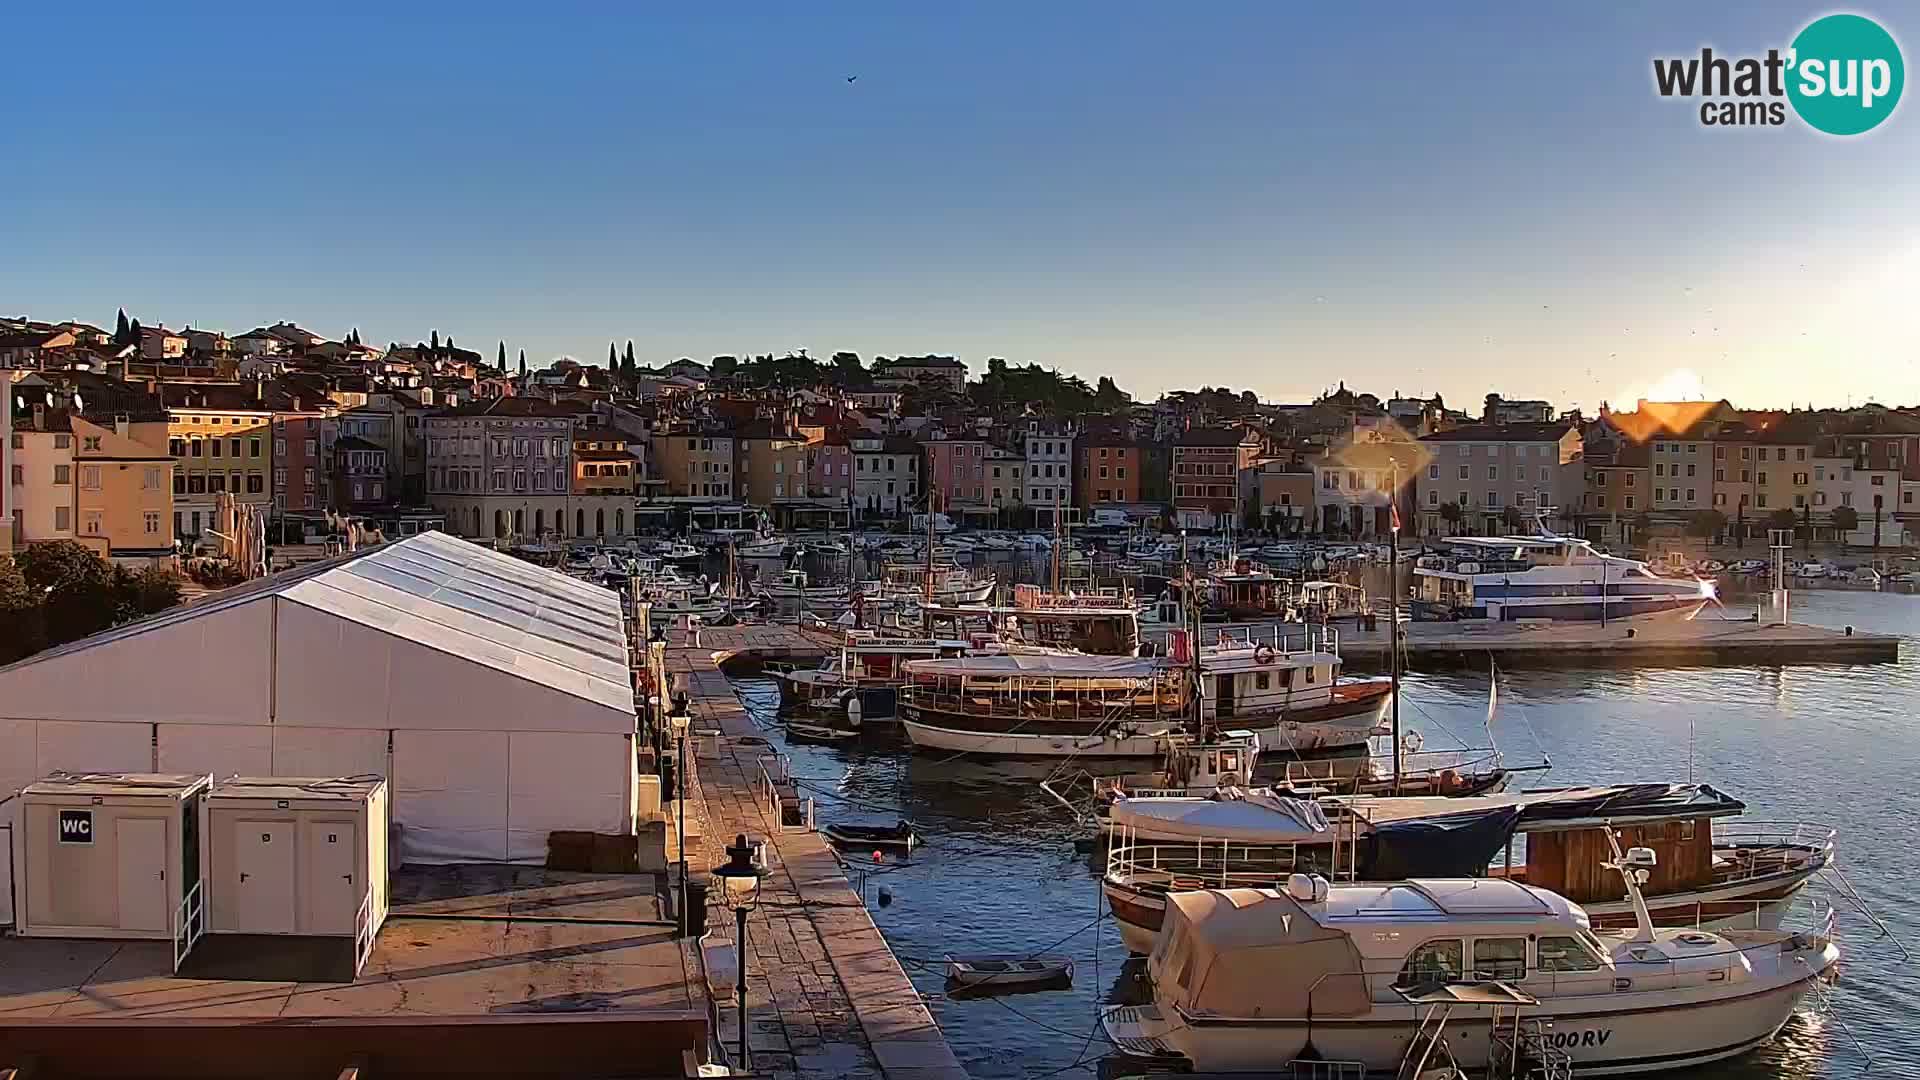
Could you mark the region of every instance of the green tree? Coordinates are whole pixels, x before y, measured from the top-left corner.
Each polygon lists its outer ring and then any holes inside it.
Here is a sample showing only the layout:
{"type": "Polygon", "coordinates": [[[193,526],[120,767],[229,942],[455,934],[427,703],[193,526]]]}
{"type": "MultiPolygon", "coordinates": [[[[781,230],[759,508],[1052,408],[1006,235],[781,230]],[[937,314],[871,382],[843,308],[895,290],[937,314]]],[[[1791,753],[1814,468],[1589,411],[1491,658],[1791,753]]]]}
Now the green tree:
{"type": "Polygon", "coordinates": [[[119,308],[117,315],[115,330],[111,341],[117,345],[125,345],[131,343],[130,334],[130,325],[124,308],[119,308]]]}
{"type": "Polygon", "coordinates": [[[1710,509],[1694,511],[1689,517],[1686,528],[1688,535],[1707,540],[1714,540],[1727,527],[1727,520],[1724,514],[1710,509]]]}
{"type": "Polygon", "coordinates": [[[1831,527],[1840,535],[1840,539],[1844,542],[1845,535],[1854,532],[1859,526],[1859,515],[1853,507],[1844,505],[1835,508],[1830,515],[1831,527]]]}
{"type": "Polygon", "coordinates": [[[1507,528],[1517,528],[1521,526],[1524,519],[1518,507],[1508,506],[1503,513],[1502,519],[1507,528]]]}
{"type": "Polygon", "coordinates": [[[528,372],[526,356],[524,348],[519,350],[518,363],[518,373],[524,379],[528,372]]]}
{"type": "Polygon", "coordinates": [[[717,377],[723,377],[735,375],[741,367],[738,357],[731,355],[717,355],[712,358],[709,366],[713,375],[717,377]]]}
{"type": "Polygon", "coordinates": [[[28,586],[41,596],[48,645],[58,645],[81,638],[113,625],[117,613],[111,566],[86,547],[70,540],[33,544],[15,557],[28,586]]]}
{"type": "Polygon", "coordinates": [[[10,663],[45,648],[47,644],[43,610],[39,593],[30,586],[15,558],[0,556],[0,664],[10,663]]]}
{"type": "Polygon", "coordinates": [[[438,353],[440,349],[439,337],[436,328],[430,332],[430,350],[435,353],[438,353]]]}
{"type": "Polygon", "coordinates": [[[138,347],[141,341],[141,337],[143,329],[138,319],[132,319],[129,326],[128,339],[124,344],[138,347]]]}
{"type": "Polygon", "coordinates": [[[616,343],[610,340],[609,345],[607,368],[609,372],[617,374],[620,370],[616,343]]]}
{"type": "Polygon", "coordinates": [[[499,344],[497,355],[497,366],[503,372],[507,371],[507,361],[504,343],[502,339],[499,344]]]}
{"type": "Polygon", "coordinates": [[[1449,501],[1441,504],[1439,508],[1439,515],[1448,526],[1448,535],[1458,535],[1459,525],[1464,515],[1462,507],[1456,502],[1449,501]]]}
{"type": "Polygon", "coordinates": [[[638,367],[635,357],[634,343],[630,338],[626,343],[625,350],[622,360],[622,374],[630,380],[636,377],[638,367]]]}
{"type": "Polygon", "coordinates": [[[113,570],[113,586],[115,597],[115,618],[117,622],[128,621],[163,611],[178,604],[181,596],[182,580],[178,572],[169,566],[153,563],[135,572],[116,566],[113,570]]]}

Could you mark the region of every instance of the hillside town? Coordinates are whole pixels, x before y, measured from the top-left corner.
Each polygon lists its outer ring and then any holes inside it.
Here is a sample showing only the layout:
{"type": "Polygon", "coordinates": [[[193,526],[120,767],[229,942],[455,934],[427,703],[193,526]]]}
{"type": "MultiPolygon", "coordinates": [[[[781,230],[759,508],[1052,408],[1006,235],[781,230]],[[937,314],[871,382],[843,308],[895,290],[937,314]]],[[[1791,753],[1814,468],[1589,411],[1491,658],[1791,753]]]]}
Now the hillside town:
{"type": "Polygon", "coordinates": [[[1845,410],[1758,410],[1727,401],[1648,402],[1592,414],[1492,393],[1465,410],[1433,397],[1373,394],[1339,385],[1304,403],[1263,402],[1254,392],[1207,388],[1136,402],[1116,386],[993,359],[978,374],[954,356],[723,357],[645,365],[611,342],[605,367],[565,358],[535,369],[500,342],[491,357],[435,333],[417,344],[367,345],[356,329],[334,339],[284,320],[238,333],[143,324],[122,314],[112,331],[80,321],[0,320],[0,359],[11,407],[1,411],[1,550],[64,538],[124,565],[224,550],[217,509],[222,497],[266,522],[269,545],[338,534],[351,523],[392,537],[431,528],[498,546],[617,538],[684,529],[693,514],[786,527],[900,524],[930,508],[959,527],[1051,528],[1055,522],[1360,540],[1386,534],[1395,490],[1404,527],[1414,536],[1489,535],[1547,527],[1608,545],[1642,545],[1661,536],[1743,545],[1786,527],[1804,541],[1901,548],[1920,513],[1920,411],[1867,405],[1845,410]]]}

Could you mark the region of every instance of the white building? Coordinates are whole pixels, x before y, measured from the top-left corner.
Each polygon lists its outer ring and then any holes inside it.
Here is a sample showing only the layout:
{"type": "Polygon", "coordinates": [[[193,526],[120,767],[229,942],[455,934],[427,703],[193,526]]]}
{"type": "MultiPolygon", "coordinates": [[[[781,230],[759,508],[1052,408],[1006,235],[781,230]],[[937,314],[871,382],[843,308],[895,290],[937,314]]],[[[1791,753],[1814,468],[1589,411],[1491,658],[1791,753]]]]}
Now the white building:
{"type": "Polygon", "coordinates": [[[0,667],[0,792],[10,793],[57,770],[317,777],[380,774],[393,791],[392,815],[406,859],[424,862],[542,862],[556,829],[633,836],[636,810],[635,716],[618,595],[441,533],[425,533],[290,572],[0,667]]]}
{"type": "Polygon", "coordinates": [[[1879,539],[1880,546],[1901,546],[1904,542],[1904,528],[1894,515],[1903,508],[1900,501],[1907,496],[1898,471],[1856,468],[1856,460],[1850,457],[1816,457],[1811,460],[1813,487],[1810,502],[1816,526],[1830,526],[1834,511],[1843,507],[1852,509],[1856,520],[1855,529],[1835,535],[1841,542],[1852,546],[1869,547],[1875,543],[1875,512],[1877,495],[1880,510],[1879,539]]]}
{"type": "Polygon", "coordinates": [[[1057,504],[1063,509],[1074,505],[1071,475],[1073,462],[1074,428],[1071,424],[1053,424],[1031,419],[1024,434],[1026,465],[1024,501],[1037,510],[1039,525],[1051,525],[1053,508],[1057,504]]]}
{"type": "Polygon", "coordinates": [[[908,437],[873,435],[855,435],[849,440],[854,464],[854,511],[861,516],[894,515],[909,511],[918,493],[918,468],[921,457],[918,446],[908,437]]]}

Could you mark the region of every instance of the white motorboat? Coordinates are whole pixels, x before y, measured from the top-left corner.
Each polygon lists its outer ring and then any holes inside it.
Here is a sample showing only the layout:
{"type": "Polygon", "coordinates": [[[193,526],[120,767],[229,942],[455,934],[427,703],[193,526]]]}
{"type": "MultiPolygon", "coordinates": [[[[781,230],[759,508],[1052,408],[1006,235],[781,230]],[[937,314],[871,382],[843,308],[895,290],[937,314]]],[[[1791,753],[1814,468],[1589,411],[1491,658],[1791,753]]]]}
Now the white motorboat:
{"type": "Polygon", "coordinates": [[[1671,612],[1690,614],[1715,598],[1714,582],[1705,579],[1662,576],[1642,562],[1601,553],[1584,539],[1547,534],[1533,537],[1452,537],[1440,542],[1445,550],[1417,557],[1413,571],[1417,604],[1464,618],[1594,620],[1671,612]]]}
{"type": "Polygon", "coordinates": [[[786,539],[778,537],[768,537],[751,542],[739,544],[735,549],[739,557],[752,558],[784,558],[790,553],[790,544],[786,539]]]}
{"type": "Polygon", "coordinates": [[[1025,987],[1040,985],[1071,984],[1074,968],[1072,960],[1064,957],[989,954],[979,955],[950,955],[945,958],[947,980],[957,988],[971,989],[1025,987]]]}
{"type": "Polygon", "coordinates": [[[703,559],[703,553],[691,544],[679,541],[668,541],[657,544],[653,550],[654,556],[663,562],[678,566],[689,566],[696,565],[703,559]]]}
{"type": "MultiPolygon", "coordinates": [[[[1283,890],[1240,888],[1175,894],[1147,967],[1155,988],[1152,1005],[1113,1007],[1102,1015],[1107,1035],[1124,1054],[1187,1064],[1195,1072],[1289,1073],[1295,1061],[1340,1062],[1359,1072],[1393,1072],[1422,1057],[1423,999],[1441,987],[1496,983],[1529,1007],[1542,1046],[1561,1055],[1582,1078],[1678,1069],[1734,1057],[1768,1042],[1838,961],[1831,915],[1817,932],[1655,929],[1638,888],[1657,860],[1650,849],[1635,848],[1622,857],[1615,842],[1608,867],[1622,874],[1639,921],[1633,930],[1593,931],[1582,907],[1544,889],[1498,879],[1424,879],[1332,887],[1322,878],[1294,875],[1283,890]]],[[[1448,1043],[1460,1067],[1486,1068],[1504,1033],[1491,1016],[1457,1020],[1448,1043]]]]}

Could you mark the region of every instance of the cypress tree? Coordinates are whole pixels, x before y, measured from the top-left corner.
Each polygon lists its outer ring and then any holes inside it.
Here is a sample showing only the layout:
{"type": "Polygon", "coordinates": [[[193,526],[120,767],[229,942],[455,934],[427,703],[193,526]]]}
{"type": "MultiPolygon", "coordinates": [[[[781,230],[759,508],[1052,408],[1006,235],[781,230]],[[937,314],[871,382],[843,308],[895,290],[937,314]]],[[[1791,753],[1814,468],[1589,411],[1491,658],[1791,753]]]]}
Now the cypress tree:
{"type": "Polygon", "coordinates": [[[609,345],[608,364],[608,369],[610,373],[616,373],[620,370],[615,342],[610,341],[609,345]]]}
{"type": "Polygon", "coordinates": [[[519,374],[523,379],[527,374],[527,363],[524,348],[519,351],[519,374]]]}
{"type": "Polygon", "coordinates": [[[436,330],[431,331],[430,342],[430,349],[434,352],[438,352],[440,347],[438,334],[436,330]]]}
{"type": "Polygon", "coordinates": [[[506,352],[505,354],[504,340],[500,340],[497,361],[497,365],[502,372],[506,371],[507,367],[506,352]]]}
{"type": "Polygon", "coordinates": [[[132,319],[130,324],[127,344],[136,346],[140,345],[142,328],[138,319],[132,319]]]}
{"type": "Polygon", "coordinates": [[[123,308],[119,308],[117,316],[116,325],[113,337],[113,343],[122,345],[127,344],[130,331],[129,320],[123,308]]]}
{"type": "Polygon", "coordinates": [[[636,374],[636,366],[633,341],[629,339],[626,344],[623,360],[623,373],[630,378],[636,374]]]}

